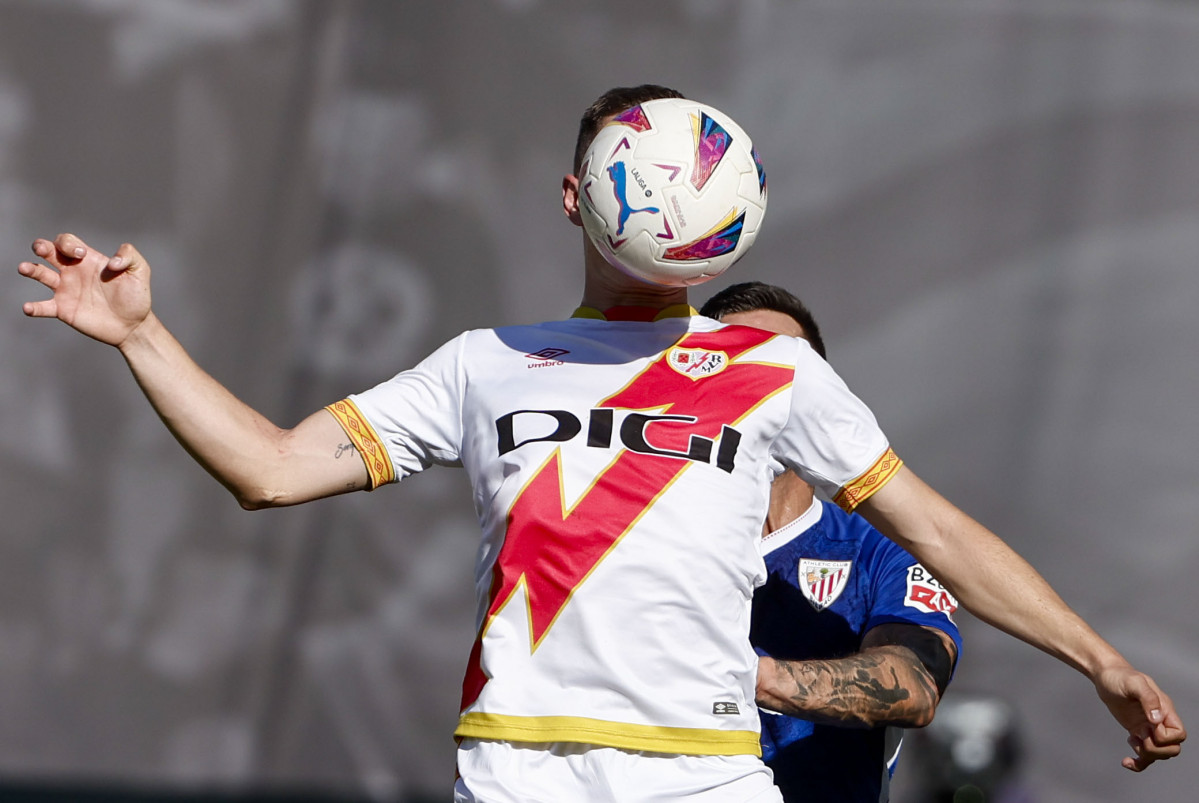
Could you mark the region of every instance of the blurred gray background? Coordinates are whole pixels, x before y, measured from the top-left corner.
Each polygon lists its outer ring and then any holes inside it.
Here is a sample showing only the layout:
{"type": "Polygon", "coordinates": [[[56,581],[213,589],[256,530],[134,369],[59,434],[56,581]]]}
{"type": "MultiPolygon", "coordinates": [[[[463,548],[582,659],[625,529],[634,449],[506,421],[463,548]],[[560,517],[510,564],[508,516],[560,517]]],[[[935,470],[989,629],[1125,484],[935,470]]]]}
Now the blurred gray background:
{"type": "MultiPolygon", "coordinates": [[[[581,235],[560,214],[559,179],[568,170],[579,113],[611,85],[662,82],[731,113],[753,136],[770,178],[770,211],[755,250],[725,277],[694,291],[696,303],[732,280],[765,279],[798,291],[819,316],[834,366],[870,404],[909,466],[1025,554],[1096,628],[1171,693],[1192,728],[1198,727],[1199,424],[1199,4],[1178,0],[770,0],[334,2],[271,0],[0,0],[0,353],[0,783],[66,780],[176,788],[296,787],[391,799],[420,790],[449,796],[459,681],[473,635],[472,568],[477,530],[461,473],[435,469],[407,484],[282,511],[244,513],[172,440],[140,395],[118,355],[54,322],[25,320],[19,304],[47,294],[15,273],[33,238],[72,230],[106,252],[132,240],[154,265],[157,311],[205,368],[282,426],[408,366],[461,329],[566,317],[579,300],[581,235]]],[[[1199,777],[1192,754],[1136,776],[1119,768],[1125,740],[1082,675],[960,613],[967,645],[953,688],[1007,698],[1020,713],[1027,749],[1024,778],[1043,803],[1194,799],[1199,777]]]]}

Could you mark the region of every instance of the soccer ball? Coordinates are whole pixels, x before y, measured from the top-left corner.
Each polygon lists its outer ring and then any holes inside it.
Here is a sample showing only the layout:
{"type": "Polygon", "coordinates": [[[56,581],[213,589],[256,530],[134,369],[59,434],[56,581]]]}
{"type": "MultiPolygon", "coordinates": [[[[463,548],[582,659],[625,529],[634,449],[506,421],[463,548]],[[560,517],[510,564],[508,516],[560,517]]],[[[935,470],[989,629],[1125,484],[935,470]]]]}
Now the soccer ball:
{"type": "Polygon", "coordinates": [[[670,98],[649,101],[620,113],[600,129],[583,158],[579,174],[580,211],[585,230],[594,245],[610,264],[639,280],[661,285],[694,285],[719,275],[745,254],[757,236],[766,207],[767,191],[764,170],[748,136],[731,118],[716,109],[691,100],[670,98]]]}

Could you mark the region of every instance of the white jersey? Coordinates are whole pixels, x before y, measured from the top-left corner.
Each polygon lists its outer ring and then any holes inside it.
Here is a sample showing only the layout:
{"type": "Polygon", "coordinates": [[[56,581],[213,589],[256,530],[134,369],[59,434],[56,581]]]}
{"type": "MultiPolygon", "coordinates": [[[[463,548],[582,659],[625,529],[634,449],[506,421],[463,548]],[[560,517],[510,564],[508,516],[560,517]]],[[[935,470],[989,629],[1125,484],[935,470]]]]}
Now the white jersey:
{"type": "Polygon", "coordinates": [[[483,535],[476,570],[479,630],[464,682],[458,737],[525,742],[569,742],[665,753],[704,755],[760,754],[755,694],[757,660],[748,640],[751,593],[766,577],[759,544],[771,478],[782,462],[850,508],[890,478],[900,465],[871,414],[805,341],[689,315],[647,322],[610,321],[593,317],[463,333],[409,371],[329,407],[358,447],[376,487],[438,464],[466,467],[483,535]]]}

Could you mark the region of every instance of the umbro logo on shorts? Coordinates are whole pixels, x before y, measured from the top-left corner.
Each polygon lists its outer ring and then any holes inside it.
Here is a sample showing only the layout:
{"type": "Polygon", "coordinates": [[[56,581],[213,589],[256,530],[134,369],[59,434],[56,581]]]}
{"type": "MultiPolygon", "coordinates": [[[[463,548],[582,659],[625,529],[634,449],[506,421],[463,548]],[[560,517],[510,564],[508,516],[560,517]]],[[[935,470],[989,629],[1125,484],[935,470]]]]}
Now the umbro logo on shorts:
{"type": "Polygon", "coordinates": [[[723,702],[719,701],[713,703],[713,708],[712,713],[715,715],[739,715],[739,709],[735,702],[723,702]]]}

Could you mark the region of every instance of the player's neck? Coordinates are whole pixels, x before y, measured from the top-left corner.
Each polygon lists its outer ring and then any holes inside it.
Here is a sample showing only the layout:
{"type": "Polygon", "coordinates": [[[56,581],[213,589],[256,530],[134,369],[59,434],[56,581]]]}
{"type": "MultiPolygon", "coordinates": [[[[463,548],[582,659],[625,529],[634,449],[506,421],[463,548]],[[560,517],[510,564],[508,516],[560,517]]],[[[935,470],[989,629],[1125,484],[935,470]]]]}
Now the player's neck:
{"type": "Polygon", "coordinates": [[[772,485],[767,516],[764,528],[764,534],[774,532],[803,515],[811,507],[814,497],[814,489],[790,470],[775,479],[772,485]]]}
{"type": "Polygon", "coordinates": [[[601,310],[617,307],[645,307],[660,309],[688,303],[687,288],[662,286],[639,281],[624,274],[606,263],[600,255],[592,249],[588,249],[586,264],[584,291],[581,305],[601,310]]]}

